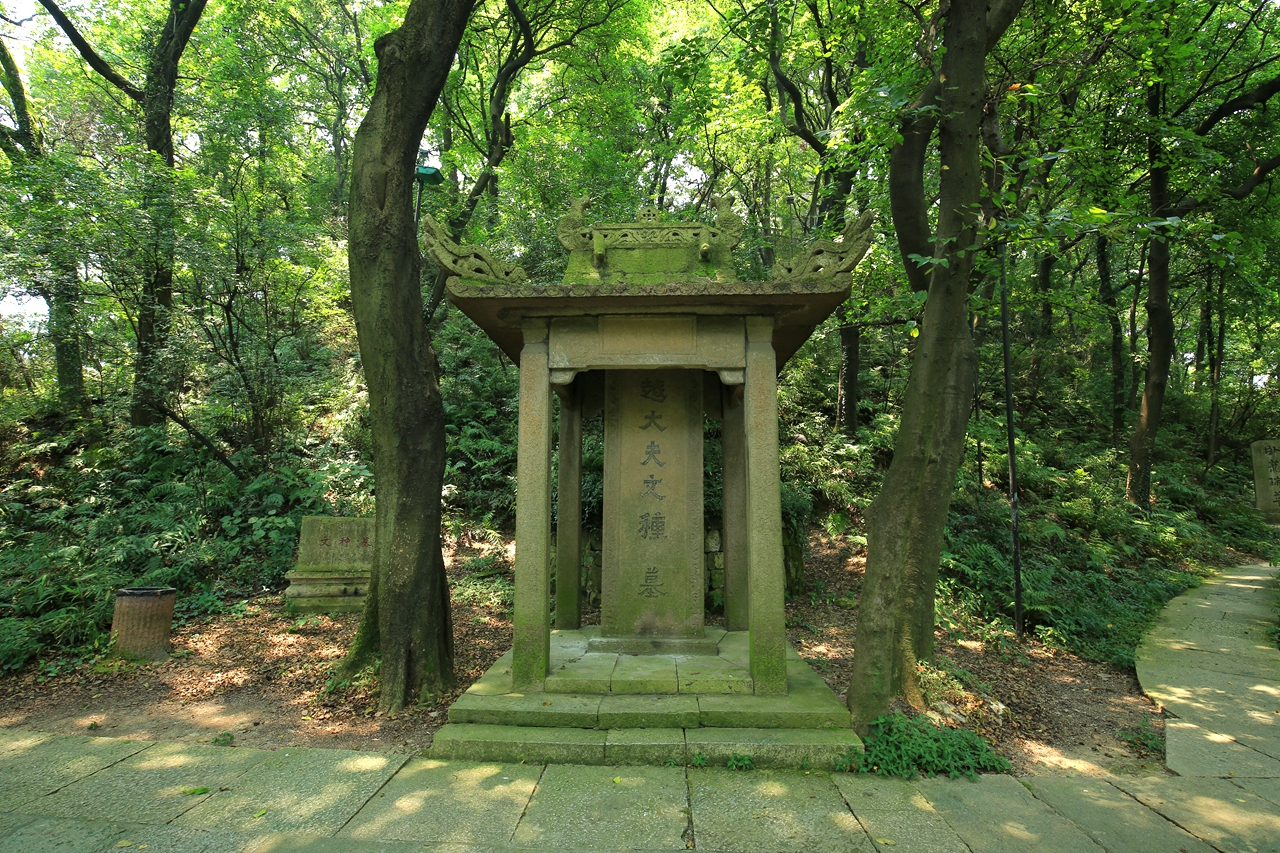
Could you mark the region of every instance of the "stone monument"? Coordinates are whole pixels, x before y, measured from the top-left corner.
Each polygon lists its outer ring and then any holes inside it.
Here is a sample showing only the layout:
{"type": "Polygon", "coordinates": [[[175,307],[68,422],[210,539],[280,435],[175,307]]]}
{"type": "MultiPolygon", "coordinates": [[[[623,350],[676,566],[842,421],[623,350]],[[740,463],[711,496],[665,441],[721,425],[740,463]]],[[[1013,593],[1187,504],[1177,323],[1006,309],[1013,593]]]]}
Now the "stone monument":
{"type": "Polygon", "coordinates": [[[1251,443],[1253,467],[1255,479],[1255,494],[1256,506],[1270,524],[1280,524],[1280,441],[1272,440],[1261,440],[1251,443]]]}
{"type": "Polygon", "coordinates": [[[362,612],[374,559],[374,518],[304,517],[302,521],[297,567],[285,574],[290,583],[285,592],[285,605],[290,612],[301,613],[362,612]]]}
{"type": "Polygon", "coordinates": [[[779,368],[849,294],[850,272],[871,244],[871,216],[852,222],[839,242],[820,241],[761,283],[737,280],[731,255],[744,230],[728,199],[716,199],[716,224],[667,222],[655,208],[644,208],[633,223],[586,225],[587,199],[577,199],[558,225],[558,237],[570,253],[564,278],[559,284],[535,284],[519,269],[478,248],[458,246],[429,216],[423,219],[424,242],[436,263],[448,273],[448,295],[520,368],[514,648],[450,709],[450,725],[437,736],[437,748],[456,757],[496,756],[502,749],[477,746],[478,725],[524,727],[570,727],[603,732],[635,718],[610,716],[619,694],[663,699],[669,715],[645,713],[643,727],[680,731],[680,750],[701,727],[845,728],[827,747],[849,746],[848,715],[830,690],[790,649],[785,639],[776,377],[779,368]],[[605,442],[601,625],[580,625],[582,419],[603,412],[605,442]],[[708,629],[704,620],[703,418],[722,419],[724,509],[722,522],[725,628],[708,629]],[[551,626],[551,468],[553,400],[560,403],[555,630],[551,626]]]}

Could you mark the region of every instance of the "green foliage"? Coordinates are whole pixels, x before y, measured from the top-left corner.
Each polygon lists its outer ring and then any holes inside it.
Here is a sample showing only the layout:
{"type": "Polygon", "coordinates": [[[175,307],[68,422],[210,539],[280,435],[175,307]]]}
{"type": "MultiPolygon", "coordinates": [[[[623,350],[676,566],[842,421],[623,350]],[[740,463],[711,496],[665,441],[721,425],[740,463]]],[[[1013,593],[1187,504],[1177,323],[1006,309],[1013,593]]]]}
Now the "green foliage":
{"type": "Polygon", "coordinates": [[[1164,734],[1154,728],[1149,717],[1143,717],[1137,726],[1118,730],[1116,734],[1119,739],[1128,744],[1141,754],[1146,755],[1160,757],[1164,755],[1165,743],[1164,734]]]}
{"type": "Polygon", "coordinates": [[[704,768],[708,766],[707,758],[701,753],[695,753],[690,760],[690,765],[694,767],[704,768]]]}
{"type": "Polygon", "coordinates": [[[225,731],[215,736],[212,740],[212,744],[216,746],[231,747],[234,740],[234,733],[227,731],[225,731]]]}
{"type": "Polygon", "coordinates": [[[727,761],[727,768],[730,770],[737,770],[742,771],[755,769],[751,756],[733,753],[727,761]]]}
{"type": "Polygon", "coordinates": [[[923,716],[909,717],[899,711],[872,720],[863,755],[851,750],[837,759],[836,770],[842,772],[860,771],[910,779],[920,776],[946,775],[953,779],[962,776],[972,779],[983,772],[1008,772],[1010,764],[994,752],[980,736],[966,729],[939,728],[923,716]]]}
{"type": "MultiPolygon", "coordinates": [[[[1209,566],[1231,560],[1227,546],[1256,553],[1274,548],[1275,534],[1241,498],[1243,477],[1223,471],[1212,481],[1196,484],[1186,471],[1186,463],[1175,457],[1163,463],[1154,483],[1159,502],[1146,514],[1125,502],[1121,463],[1116,452],[1059,429],[1047,446],[1024,438],[1018,444],[1024,599],[1026,624],[1042,638],[1090,658],[1130,667],[1143,631],[1168,600],[1200,582],[1209,566]]],[[[939,623],[971,634],[1004,635],[1013,607],[1009,507],[996,490],[977,487],[968,464],[961,475],[948,529],[939,588],[939,623]]],[[[988,443],[987,472],[1004,472],[1007,464],[999,453],[999,433],[984,421],[971,425],[971,432],[988,443]]]]}

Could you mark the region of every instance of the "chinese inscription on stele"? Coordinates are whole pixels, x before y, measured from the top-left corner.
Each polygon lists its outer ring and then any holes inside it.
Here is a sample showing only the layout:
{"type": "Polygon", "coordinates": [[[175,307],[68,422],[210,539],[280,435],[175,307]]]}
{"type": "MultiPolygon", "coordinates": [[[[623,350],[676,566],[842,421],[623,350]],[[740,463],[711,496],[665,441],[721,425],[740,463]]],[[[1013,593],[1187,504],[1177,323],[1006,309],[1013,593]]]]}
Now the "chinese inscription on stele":
{"type": "Polygon", "coordinates": [[[701,561],[698,552],[702,534],[702,371],[678,370],[616,370],[608,373],[606,396],[605,543],[604,585],[616,595],[606,595],[601,632],[606,636],[700,636],[702,625],[701,561]]]}

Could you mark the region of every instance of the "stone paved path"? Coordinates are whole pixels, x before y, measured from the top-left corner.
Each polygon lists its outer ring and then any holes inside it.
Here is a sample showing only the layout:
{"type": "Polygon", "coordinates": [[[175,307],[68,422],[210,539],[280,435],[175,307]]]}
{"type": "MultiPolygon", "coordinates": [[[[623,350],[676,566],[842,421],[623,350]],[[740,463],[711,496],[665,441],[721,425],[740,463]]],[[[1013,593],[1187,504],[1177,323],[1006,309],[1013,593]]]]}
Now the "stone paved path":
{"type": "Polygon", "coordinates": [[[161,853],[343,853],[418,851],[452,853],[515,853],[519,851],[716,851],[720,853],[1004,853],[1214,853],[1280,850],[1280,655],[1265,629],[1274,623],[1275,569],[1248,567],[1230,570],[1172,603],[1140,651],[1139,674],[1145,689],[1169,711],[1169,765],[1179,777],[985,777],[975,783],[937,779],[909,782],[857,775],[664,767],[597,767],[474,763],[325,749],[258,750],[55,735],[0,728],[0,852],[105,853],[130,849],[161,853]]]}

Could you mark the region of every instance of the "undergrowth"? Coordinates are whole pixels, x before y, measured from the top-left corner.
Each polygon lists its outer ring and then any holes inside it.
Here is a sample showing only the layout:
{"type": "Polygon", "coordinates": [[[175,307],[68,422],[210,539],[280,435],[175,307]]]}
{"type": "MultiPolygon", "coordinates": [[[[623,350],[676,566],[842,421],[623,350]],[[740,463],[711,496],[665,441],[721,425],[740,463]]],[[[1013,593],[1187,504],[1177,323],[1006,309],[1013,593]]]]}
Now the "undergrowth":
{"type": "Polygon", "coordinates": [[[920,776],[948,775],[951,779],[963,776],[972,779],[981,773],[1010,771],[1011,767],[1008,761],[996,754],[982,738],[968,729],[942,728],[934,725],[925,717],[908,717],[899,710],[872,721],[864,752],[860,754],[851,749],[837,760],[835,769],[840,772],[860,772],[911,779],[920,776]]]}

